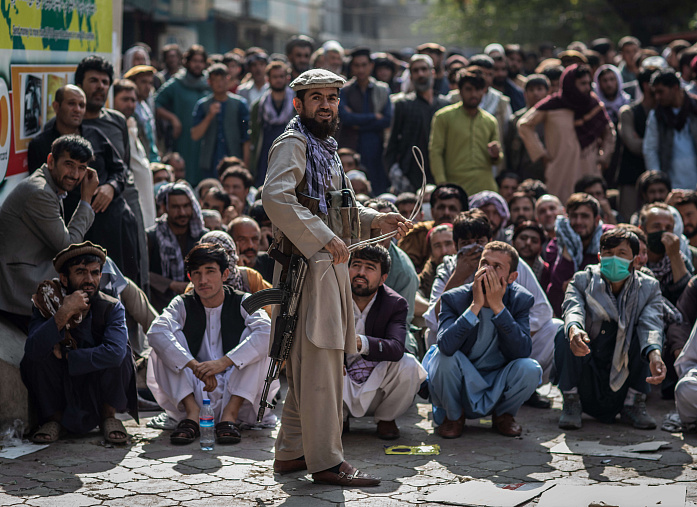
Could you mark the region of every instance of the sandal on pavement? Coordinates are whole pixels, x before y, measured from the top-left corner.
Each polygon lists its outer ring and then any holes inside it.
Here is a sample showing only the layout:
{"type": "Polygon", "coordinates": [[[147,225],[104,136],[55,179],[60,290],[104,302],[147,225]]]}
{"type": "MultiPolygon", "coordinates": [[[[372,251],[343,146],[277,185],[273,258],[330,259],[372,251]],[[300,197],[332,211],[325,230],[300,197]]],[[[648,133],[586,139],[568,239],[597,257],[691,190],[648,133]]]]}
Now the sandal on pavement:
{"type": "Polygon", "coordinates": [[[313,473],[312,477],[315,484],[323,484],[343,486],[366,487],[378,486],[382,482],[380,478],[365,473],[360,471],[344,461],[341,463],[338,474],[329,470],[313,473]]]}
{"type": "Polygon", "coordinates": [[[177,445],[184,445],[193,443],[196,439],[200,437],[200,429],[198,423],[190,419],[181,420],[170,436],[171,443],[177,445]]]}
{"type": "Polygon", "coordinates": [[[103,436],[106,441],[113,444],[119,444],[126,443],[128,439],[128,434],[122,422],[114,417],[105,418],[102,424],[103,436]],[[122,434],[122,436],[112,437],[112,433],[122,434]]]}
{"type": "Polygon", "coordinates": [[[241,440],[241,434],[237,425],[229,421],[222,421],[215,425],[215,436],[217,444],[238,444],[241,440]]]}
{"type": "Polygon", "coordinates": [[[56,441],[67,433],[60,423],[56,421],[50,421],[43,424],[31,437],[32,442],[39,444],[48,444],[56,441]],[[48,437],[49,438],[39,438],[40,435],[48,437]]]}

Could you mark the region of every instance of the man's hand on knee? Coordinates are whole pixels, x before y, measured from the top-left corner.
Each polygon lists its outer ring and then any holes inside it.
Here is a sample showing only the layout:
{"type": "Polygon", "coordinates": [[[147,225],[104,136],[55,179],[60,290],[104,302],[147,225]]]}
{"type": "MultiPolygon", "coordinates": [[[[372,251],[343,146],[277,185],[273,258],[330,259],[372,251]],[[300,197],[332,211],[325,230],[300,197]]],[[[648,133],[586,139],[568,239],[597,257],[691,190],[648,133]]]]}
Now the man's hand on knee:
{"type": "Polygon", "coordinates": [[[578,357],[583,357],[590,353],[590,349],[587,344],[590,343],[590,339],[586,332],[575,326],[571,326],[569,330],[569,342],[570,348],[573,354],[578,357]]]}
{"type": "Polygon", "coordinates": [[[657,350],[654,350],[649,353],[649,365],[652,377],[647,377],[646,380],[649,384],[658,385],[664,380],[666,375],[667,369],[661,357],[661,353],[657,350]]]}

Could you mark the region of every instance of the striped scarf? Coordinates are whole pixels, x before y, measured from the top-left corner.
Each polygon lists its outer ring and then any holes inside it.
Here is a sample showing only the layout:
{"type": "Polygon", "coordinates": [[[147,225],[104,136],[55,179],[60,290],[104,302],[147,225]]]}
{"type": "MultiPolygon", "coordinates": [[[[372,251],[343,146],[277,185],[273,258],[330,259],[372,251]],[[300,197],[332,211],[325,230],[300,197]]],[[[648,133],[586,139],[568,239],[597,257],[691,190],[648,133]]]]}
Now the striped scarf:
{"type": "Polygon", "coordinates": [[[332,173],[340,174],[340,160],[336,153],[338,145],[336,140],[332,137],[324,139],[319,139],[312,134],[301,121],[299,116],[295,116],[288,124],[285,130],[294,130],[302,134],[307,139],[306,160],[306,178],[308,189],[308,195],[313,198],[319,199],[319,208],[321,212],[327,214],[326,192],[331,182],[332,173]]]}

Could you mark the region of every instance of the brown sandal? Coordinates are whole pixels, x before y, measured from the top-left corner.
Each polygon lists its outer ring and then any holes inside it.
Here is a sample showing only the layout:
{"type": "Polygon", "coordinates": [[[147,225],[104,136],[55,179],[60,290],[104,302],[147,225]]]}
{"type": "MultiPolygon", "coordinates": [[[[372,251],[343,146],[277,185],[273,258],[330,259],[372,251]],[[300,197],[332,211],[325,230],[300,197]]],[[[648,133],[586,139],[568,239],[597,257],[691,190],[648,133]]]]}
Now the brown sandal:
{"type": "Polygon", "coordinates": [[[39,444],[48,444],[56,441],[66,434],[68,432],[62,426],[61,424],[56,421],[50,421],[45,423],[35,432],[33,434],[31,438],[32,442],[39,444]],[[38,438],[39,435],[45,435],[50,437],[46,439],[38,438]]]}
{"type": "Polygon", "coordinates": [[[119,444],[126,443],[128,439],[128,434],[123,424],[120,420],[113,417],[105,418],[102,424],[103,436],[106,441],[113,444],[119,444]],[[111,437],[111,433],[120,433],[124,436],[116,437],[111,437]]]}
{"type": "Polygon", "coordinates": [[[189,419],[181,420],[170,436],[171,443],[177,445],[185,445],[193,443],[196,439],[200,437],[200,431],[199,424],[193,420],[189,419]]]}

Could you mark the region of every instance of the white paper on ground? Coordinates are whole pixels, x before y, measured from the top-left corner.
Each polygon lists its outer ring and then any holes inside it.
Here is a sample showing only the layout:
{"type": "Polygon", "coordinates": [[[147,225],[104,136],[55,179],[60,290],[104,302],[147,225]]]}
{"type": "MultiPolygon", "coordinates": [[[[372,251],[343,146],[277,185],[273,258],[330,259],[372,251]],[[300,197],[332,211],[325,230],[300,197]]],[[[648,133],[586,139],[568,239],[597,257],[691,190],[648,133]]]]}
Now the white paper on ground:
{"type": "Polygon", "coordinates": [[[593,485],[574,486],[559,484],[558,486],[544,493],[541,497],[537,507],[558,507],[562,505],[566,507],[588,507],[592,505],[602,505],[622,507],[684,507],[686,498],[686,485],[661,485],[657,486],[593,485]]]}
{"type": "Polygon", "coordinates": [[[541,482],[537,483],[495,484],[489,481],[472,480],[467,482],[442,487],[426,495],[426,501],[458,505],[478,507],[482,506],[491,507],[515,507],[531,500],[553,486],[553,484],[541,482]]]}
{"type": "Polygon", "coordinates": [[[20,446],[7,447],[1,450],[0,451],[0,458],[13,459],[41,450],[49,446],[46,444],[36,444],[27,442],[23,442],[20,446]]]}
{"type": "Polygon", "coordinates": [[[657,451],[662,448],[671,444],[666,441],[651,441],[633,445],[619,446],[613,446],[602,444],[598,442],[590,442],[581,441],[577,442],[562,442],[556,445],[549,450],[550,453],[594,456],[605,457],[623,457],[635,459],[654,460],[659,460],[662,454],[649,454],[649,452],[657,451]]]}

